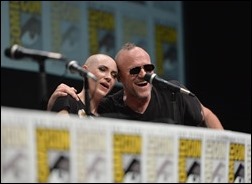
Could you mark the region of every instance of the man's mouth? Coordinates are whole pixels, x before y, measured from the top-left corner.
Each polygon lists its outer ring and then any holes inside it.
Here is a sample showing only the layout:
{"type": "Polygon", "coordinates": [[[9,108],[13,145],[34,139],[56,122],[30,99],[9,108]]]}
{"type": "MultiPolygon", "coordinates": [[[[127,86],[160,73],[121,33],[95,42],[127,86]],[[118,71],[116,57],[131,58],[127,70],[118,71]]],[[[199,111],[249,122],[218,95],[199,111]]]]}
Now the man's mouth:
{"type": "Polygon", "coordinates": [[[135,84],[140,87],[143,87],[147,85],[149,83],[145,82],[142,82],[135,84]]]}

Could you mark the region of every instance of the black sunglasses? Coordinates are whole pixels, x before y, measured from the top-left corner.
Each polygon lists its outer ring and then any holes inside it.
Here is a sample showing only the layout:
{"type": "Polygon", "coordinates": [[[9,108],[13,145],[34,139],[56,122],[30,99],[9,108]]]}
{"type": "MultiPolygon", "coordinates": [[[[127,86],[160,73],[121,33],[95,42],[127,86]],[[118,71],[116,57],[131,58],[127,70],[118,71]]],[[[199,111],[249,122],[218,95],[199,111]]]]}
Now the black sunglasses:
{"type": "Polygon", "coordinates": [[[132,75],[140,74],[139,73],[141,70],[142,67],[145,71],[146,72],[152,72],[154,70],[155,66],[152,64],[145,64],[147,65],[139,66],[135,67],[129,70],[129,73],[132,75]]]}

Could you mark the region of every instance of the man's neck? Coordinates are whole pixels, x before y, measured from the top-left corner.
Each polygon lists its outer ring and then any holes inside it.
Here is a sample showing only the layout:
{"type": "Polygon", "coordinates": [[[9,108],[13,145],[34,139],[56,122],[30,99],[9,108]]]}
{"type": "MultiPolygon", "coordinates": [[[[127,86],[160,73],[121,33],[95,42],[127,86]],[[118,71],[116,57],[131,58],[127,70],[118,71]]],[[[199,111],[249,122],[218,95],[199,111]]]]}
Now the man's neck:
{"type": "Polygon", "coordinates": [[[125,95],[125,93],[123,98],[125,105],[126,105],[132,109],[134,111],[138,113],[143,114],[146,110],[149,104],[151,98],[150,96],[145,98],[138,98],[134,96],[129,95],[125,95]]]}

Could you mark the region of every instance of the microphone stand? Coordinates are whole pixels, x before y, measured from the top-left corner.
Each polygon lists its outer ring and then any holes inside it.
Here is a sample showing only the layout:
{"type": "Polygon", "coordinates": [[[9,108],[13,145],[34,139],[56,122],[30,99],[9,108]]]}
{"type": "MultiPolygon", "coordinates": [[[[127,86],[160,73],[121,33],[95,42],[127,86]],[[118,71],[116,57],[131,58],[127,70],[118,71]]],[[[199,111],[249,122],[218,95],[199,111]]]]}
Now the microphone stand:
{"type": "MultiPolygon", "coordinates": [[[[46,78],[45,65],[45,59],[37,59],[36,61],[38,62],[39,66],[39,80],[40,78],[39,82],[38,91],[39,89],[38,93],[39,97],[37,98],[44,100],[42,99],[47,99],[47,82],[46,78]]],[[[39,100],[38,102],[40,105],[41,101],[41,100],[39,100]]]]}
{"type": "Polygon", "coordinates": [[[85,96],[85,100],[86,112],[87,116],[90,116],[91,115],[90,104],[89,88],[89,84],[87,74],[85,73],[83,74],[84,82],[84,86],[85,96]]]}

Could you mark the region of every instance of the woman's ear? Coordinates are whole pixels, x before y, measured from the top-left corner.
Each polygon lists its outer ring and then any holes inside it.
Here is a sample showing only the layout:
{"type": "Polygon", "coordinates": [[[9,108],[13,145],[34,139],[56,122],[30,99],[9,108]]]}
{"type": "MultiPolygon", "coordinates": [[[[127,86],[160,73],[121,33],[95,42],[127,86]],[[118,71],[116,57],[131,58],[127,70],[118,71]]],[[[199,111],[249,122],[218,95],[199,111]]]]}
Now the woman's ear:
{"type": "Polygon", "coordinates": [[[82,66],[86,71],[88,67],[87,66],[87,65],[84,65],[82,66]]]}

